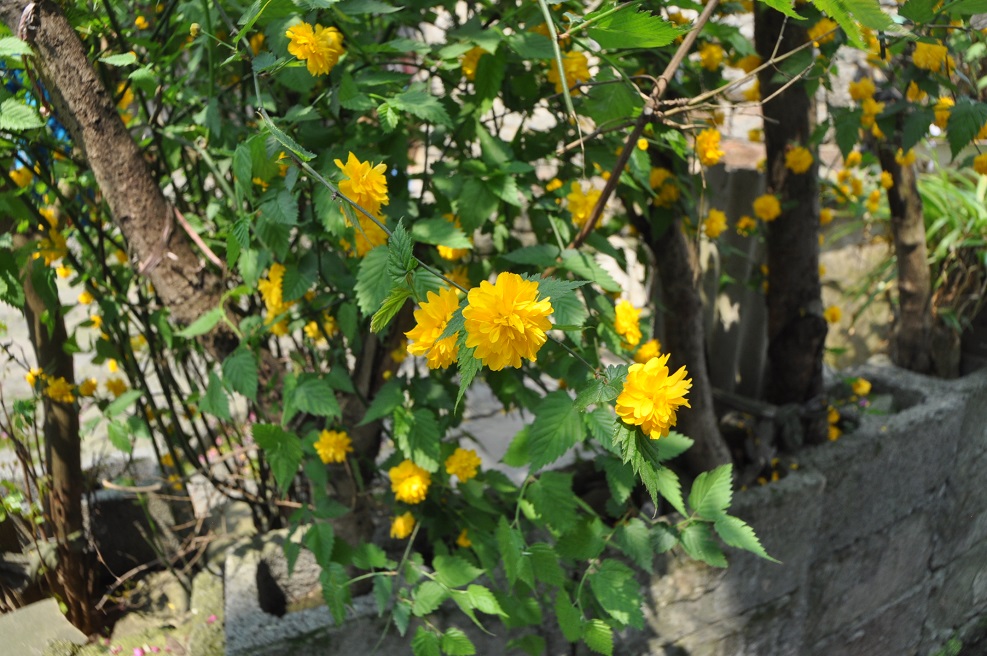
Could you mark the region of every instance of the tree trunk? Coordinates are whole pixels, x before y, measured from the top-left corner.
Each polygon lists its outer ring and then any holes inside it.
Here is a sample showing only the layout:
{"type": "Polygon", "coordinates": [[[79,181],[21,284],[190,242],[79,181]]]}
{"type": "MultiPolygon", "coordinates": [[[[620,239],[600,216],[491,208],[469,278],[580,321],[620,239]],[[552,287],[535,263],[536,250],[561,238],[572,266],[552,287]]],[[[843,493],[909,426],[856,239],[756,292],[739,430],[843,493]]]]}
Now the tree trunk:
{"type": "MultiPolygon", "coordinates": [[[[763,106],[768,192],[778,196],[782,207],[781,215],[767,225],[768,289],[768,347],[767,400],[776,405],[798,404],[803,407],[802,420],[803,437],[811,444],[826,441],[827,431],[822,374],[822,359],[827,327],[823,314],[818,266],[819,196],[816,161],[805,173],[796,175],[785,167],[785,153],[789,146],[809,146],[812,127],[810,118],[811,100],[803,82],[794,82],[763,106]]],[[[758,54],[766,61],[776,52],[783,55],[807,41],[806,30],[796,21],[790,21],[782,13],[758,4],[755,20],[755,43],[758,54]]],[[[769,67],[758,75],[762,97],[769,97],[791,81],[782,77],[776,68],[769,67]]]]}
{"type": "MultiPolygon", "coordinates": [[[[58,560],[55,582],[57,593],[66,606],[68,620],[87,635],[98,631],[94,608],[94,590],[93,561],[84,529],[82,503],[84,490],[78,410],[74,403],[63,403],[44,396],[44,429],[47,471],[50,487],[47,495],[46,514],[56,541],[58,560]]],[[[22,276],[25,299],[24,313],[39,367],[51,378],[64,378],[70,385],[75,383],[73,358],[63,350],[69,340],[60,307],[47,307],[33,284],[32,271],[43,264],[29,259],[22,276]],[[41,319],[46,311],[53,330],[41,319]]]]}
{"type": "Polygon", "coordinates": [[[700,274],[696,252],[683,232],[680,222],[676,221],[659,236],[647,241],[653,251],[662,285],[663,299],[671,311],[665,314],[665,342],[662,350],[670,354],[669,365],[672,371],[685,364],[693,382],[689,397],[691,409],[679,412],[677,430],[695,440],[694,446],[682,455],[690,469],[697,474],[731,462],[730,452],[720,432],[714,410],[712,389],[707,366],[703,309],[698,287],[700,274]]]}
{"type": "Polygon", "coordinates": [[[922,201],[917,188],[914,165],[901,165],[896,161],[897,143],[885,141],[877,146],[881,169],[891,174],[894,184],[887,192],[898,274],[898,310],[892,330],[891,347],[891,358],[897,366],[921,373],[937,373],[955,376],[959,372],[937,371],[935,359],[932,347],[931,278],[928,262],[922,201]]]}
{"type": "MultiPolygon", "coordinates": [[[[105,89],[86,56],[83,45],[59,7],[53,1],[0,0],[0,19],[17,35],[25,6],[35,4],[37,30],[29,31],[27,38],[35,54],[30,60],[31,70],[38,73],[40,82],[49,93],[55,113],[72,137],[73,145],[82,149],[114,219],[127,241],[132,261],[137,263],[138,271],[147,276],[174,319],[180,323],[189,323],[219,304],[223,288],[222,277],[206,267],[192,248],[186,234],[175,222],[173,210],[166,201],[146,162],[119,115],[109,92],[105,89]]],[[[207,347],[221,357],[235,348],[234,338],[221,323],[205,342],[207,347]]]]}

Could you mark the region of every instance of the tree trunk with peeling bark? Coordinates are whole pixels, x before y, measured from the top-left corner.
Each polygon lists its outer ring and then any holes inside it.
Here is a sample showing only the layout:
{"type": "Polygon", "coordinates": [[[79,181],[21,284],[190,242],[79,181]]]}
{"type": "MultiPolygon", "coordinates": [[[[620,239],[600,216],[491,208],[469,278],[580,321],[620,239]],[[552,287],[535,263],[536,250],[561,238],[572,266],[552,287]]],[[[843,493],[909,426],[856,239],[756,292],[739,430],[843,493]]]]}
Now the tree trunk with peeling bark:
{"type": "MultiPolygon", "coordinates": [[[[826,441],[827,430],[822,373],[822,363],[827,327],[823,314],[819,273],[819,192],[816,161],[803,174],[795,174],[785,166],[785,153],[790,146],[810,147],[812,129],[810,96],[803,82],[785,79],[776,67],[768,67],[758,75],[763,98],[779,93],[763,105],[768,192],[777,195],[781,203],[782,213],[767,225],[768,289],[768,345],[767,401],[779,405],[801,405],[803,438],[811,444],[826,441]]],[[[755,46],[760,57],[767,62],[774,54],[782,55],[803,45],[808,38],[804,27],[775,10],[759,4],[755,14],[755,46]]]]}

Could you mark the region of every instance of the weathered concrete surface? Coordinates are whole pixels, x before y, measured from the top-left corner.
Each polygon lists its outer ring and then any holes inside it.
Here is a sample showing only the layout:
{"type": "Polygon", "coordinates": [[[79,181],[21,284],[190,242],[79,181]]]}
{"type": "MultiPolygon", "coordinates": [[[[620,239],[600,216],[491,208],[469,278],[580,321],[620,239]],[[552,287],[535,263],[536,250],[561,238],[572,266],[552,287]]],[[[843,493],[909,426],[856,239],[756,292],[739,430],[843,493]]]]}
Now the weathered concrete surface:
{"type": "Polygon", "coordinates": [[[22,656],[41,656],[51,642],[68,643],[78,645],[85,644],[86,636],[69,622],[61,612],[56,601],[51,598],[31,604],[12,613],[0,615],[0,653],[22,656]]]}

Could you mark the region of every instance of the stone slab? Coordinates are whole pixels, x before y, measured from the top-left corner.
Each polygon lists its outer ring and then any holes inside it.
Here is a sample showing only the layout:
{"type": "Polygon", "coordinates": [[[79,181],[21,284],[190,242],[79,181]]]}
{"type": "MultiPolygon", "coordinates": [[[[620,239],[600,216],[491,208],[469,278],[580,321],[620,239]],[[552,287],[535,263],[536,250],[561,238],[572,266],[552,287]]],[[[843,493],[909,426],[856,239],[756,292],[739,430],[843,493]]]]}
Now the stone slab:
{"type": "Polygon", "coordinates": [[[82,645],[86,643],[86,636],[66,619],[59,609],[57,602],[50,598],[29,605],[9,613],[0,615],[0,642],[3,646],[2,653],[20,656],[41,656],[50,642],[59,641],[82,645]]]}

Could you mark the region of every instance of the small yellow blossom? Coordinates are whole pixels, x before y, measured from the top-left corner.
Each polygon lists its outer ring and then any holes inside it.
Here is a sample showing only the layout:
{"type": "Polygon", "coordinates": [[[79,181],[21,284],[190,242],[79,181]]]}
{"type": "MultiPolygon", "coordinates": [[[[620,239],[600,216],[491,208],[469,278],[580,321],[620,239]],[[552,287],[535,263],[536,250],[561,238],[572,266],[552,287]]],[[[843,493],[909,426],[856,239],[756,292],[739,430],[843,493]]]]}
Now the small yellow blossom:
{"type": "Polygon", "coordinates": [[[634,356],[634,360],[635,362],[644,364],[653,358],[660,356],[661,352],[661,343],[656,339],[650,339],[639,347],[634,356]]]}
{"type": "Polygon", "coordinates": [[[763,221],[768,222],[774,221],[782,213],[780,202],[776,196],[772,194],[763,194],[753,201],[753,211],[755,215],[763,221]]]}
{"type": "Polygon", "coordinates": [[[310,23],[301,22],[289,28],[285,34],[290,40],[288,47],[288,52],[299,60],[304,61],[310,74],[316,76],[328,74],[336,64],[345,51],[342,44],[344,36],[334,27],[324,28],[320,25],[316,24],[314,28],[310,23]]]}
{"type": "Polygon", "coordinates": [[[335,463],[343,463],[346,459],[346,453],[353,453],[352,440],[345,431],[336,431],[322,430],[314,446],[317,453],[324,464],[335,463]]]}
{"type": "Polygon", "coordinates": [[[464,548],[468,548],[472,546],[472,542],[469,538],[467,529],[463,528],[460,533],[456,540],[457,546],[464,548]]]}
{"type": "Polygon", "coordinates": [[[835,305],[829,305],[824,311],[823,316],[826,321],[831,324],[838,323],[842,317],[842,311],[840,307],[835,305]]]}
{"type": "Polygon", "coordinates": [[[696,152],[702,166],[715,166],[725,154],[720,148],[721,135],[719,131],[714,129],[705,129],[698,134],[696,138],[696,152]]]}
{"type": "MultiPolygon", "coordinates": [[[[578,95],[580,91],[578,85],[591,79],[591,75],[588,66],[588,59],[582,52],[570,51],[564,54],[562,62],[565,76],[565,86],[569,87],[572,95],[578,95]]],[[[554,60],[549,63],[548,80],[554,84],[557,93],[561,93],[564,87],[563,82],[559,75],[558,62],[554,60]]]]}
{"type": "Polygon", "coordinates": [[[645,364],[637,363],[630,366],[624,386],[616,401],[616,413],[624,423],[634,426],[640,426],[644,433],[652,439],[657,439],[668,435],[669,431],[677,422],[677,409],[682,406],[691,407],[685,397],[692,385],[691,379],[686,379],[687,372],[684,366],[678,369],[674,374],[670,374],[667,365],[669,354],[653,358],[645,364]]]}
{"type": "Polygon", "coordinates": [[[445,462],[445,470],[451,477],[456,476],[460,482],[465,482],[475,477],[481,464],[481,459],[473,449],[464,449],[460,447],[455,450],[453,454],[448,457],[445,462]]]}
{"type": "Polygon", "coordinates": [[[788,150],[785,155],[785,166],[795,174],[802,174],[809,170],[813,161],[813,155],[806,147],[798,146],[788,150]]]}
{"type": "Polygon", "coordinates": [[[458,354],[457,341],[459,333],[457,332],[443,339],[439,339],[459,305],[459,300],[455,288],[443,288],[438,294],[430,291],[425,295],[427,299],[414,314],[416,325],[413,329],[405,333],[408,339],[407,351],[413,355],[426,357],[427,366],[431,369],[444,369],[456,362],[458,354]]]}
{"type": "Polygon", "coordinates": [[[390,537],[402,540],[410,536],[416,524],[416,521],[410,510],[401,515],[395,517],[392,522],[390,530],[390,537]]]}
{"type": "Polygon", "coordinates": [[[496,371],[508,366],[516,368],[521,367],[523,357],[534,362],[538,351],[547,339],[546,331],[552,327],[548,317],[553,311],[549,298],[538,300],[539,288],[537,281],[524,279],[517,274],[506,272],[498,275],[494,284],[484,280],[478,288],[470,289],[467,298],[468,302],[463,311],[467,336],[465,344],[467,348],[477,348],[473,355],[491,369],[496,371]]]}
{"type": "Polygon", "coordinates": [[[625,299],[617,303],[615,309],[616,318],[614,326],[617,333],[623,338],[625,348],[633,348],[639,343],[642,337],[639,318],[642,310],[634,307],[630,301],[625,299]]]}
{"type": "Polygon", "coordinates": [[[398,465],[389,469],[388,473],[392,490],[395,494],[397,500],[404,503],[413,504],[421,503],[426,497],[431,481],[430,473],[409,460],[404,460],[398,465]]]}
{"type": "Polygon", "coordinates": [[[726,230],[727,226],[726,216],[724,212],[716,209],[711,209],[703,223],[703,228],[706,236],[712,239],[716,239],[722,232],[726,230]]]}
{"type": "Polygon", "coordinates": [[[852,383],[851,388],[854,395],[861,396],[866,396],[871,393],[872,385],[867,379],[857,377],[852,383]]]}

